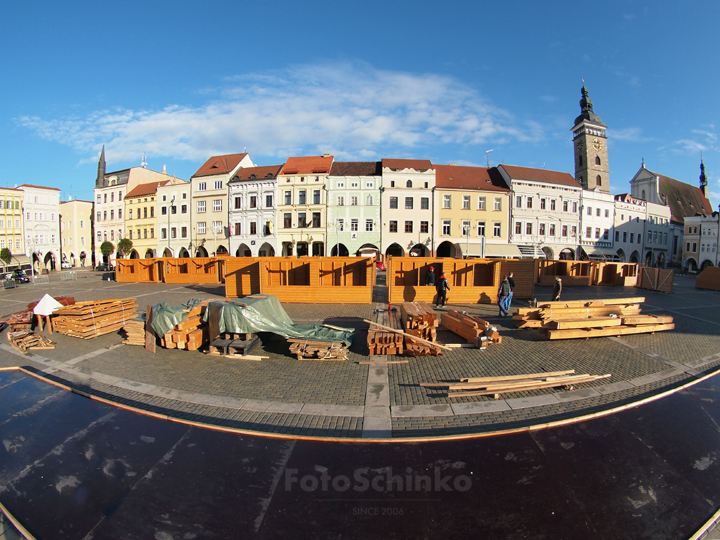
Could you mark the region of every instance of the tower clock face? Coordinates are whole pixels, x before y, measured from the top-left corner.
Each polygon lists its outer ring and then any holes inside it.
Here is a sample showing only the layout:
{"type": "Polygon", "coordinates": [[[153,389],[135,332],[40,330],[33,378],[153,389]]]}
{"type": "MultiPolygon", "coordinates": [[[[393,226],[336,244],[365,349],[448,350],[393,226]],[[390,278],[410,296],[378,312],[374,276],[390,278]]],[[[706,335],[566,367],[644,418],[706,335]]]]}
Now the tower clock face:
{"type": "Polygon", "coordinates": [[[595,138],[594,140],[593,138],[593,145],[595,149],[599,151],[600,150],[602,149],[602,143],[599,139],[595,138]]]}
{"type": "Polygon", "coordinates": [[[583,151],[584,145],[582,140],[579,140],[577,143],[577,147],[578,151],[583,151]]]}

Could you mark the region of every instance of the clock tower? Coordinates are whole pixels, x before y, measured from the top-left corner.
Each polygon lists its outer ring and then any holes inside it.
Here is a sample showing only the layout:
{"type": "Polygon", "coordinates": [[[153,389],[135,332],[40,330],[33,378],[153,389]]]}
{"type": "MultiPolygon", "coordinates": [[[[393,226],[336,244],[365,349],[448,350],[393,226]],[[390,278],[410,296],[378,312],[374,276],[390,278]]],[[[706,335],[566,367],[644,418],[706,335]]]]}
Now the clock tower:
{"type": "Polygon", "coordinates": [[[584,189],[593,189],[609,194],[609,176],[607,142],[606,131],[607,127],[593,111],[593,104],[589,97],[587,88],[583,86],[581,90],[582,97],[580,101],[581,113],[575,120],[575,124],[572,129],[575,161],[575,178],[584,189]]]}

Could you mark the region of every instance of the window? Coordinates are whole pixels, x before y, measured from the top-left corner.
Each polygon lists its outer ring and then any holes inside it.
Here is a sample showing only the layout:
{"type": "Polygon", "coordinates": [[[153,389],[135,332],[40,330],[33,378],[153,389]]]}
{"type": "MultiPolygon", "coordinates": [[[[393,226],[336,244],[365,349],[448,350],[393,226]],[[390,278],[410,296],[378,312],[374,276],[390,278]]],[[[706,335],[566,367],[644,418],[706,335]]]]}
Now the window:
{"type": "Polygon", "coordinates": [[[422,197],[421,200],[421,209],[425,210],[429,209],[429,198],[427,197],[422,197]]]}
{"type": "MultiPolygon", "coordinates": [[[[132,230],[130,229],[128,230],[129,238],[130,239],[132,240],[133,234],[132,235],[132,230]]],[[[99,232],[98,235],[100,234],[99,232]]]]}
{"type": "Polygon", "coordinates": [[[526,235],[532,235],[532,231],[533,227],[532,226],[532,222],[527,222],[526,225],[526,235]]]}
{"type": "Polygon", "coordinates": [[[605,209],[605,217],[608,218],[609,216],[609,209],[605,209]]]}
{"type": "Polygon", "coordinates": [[[463,237],[467,237],[470,236],[471,226],[470,221],[468,220],[464,220],[461,227],[462,235],[463,237]]]}
{"type": "Polygon", "coordinates": [[[690,242],[687,243],[686,251],[690,251],[690,242]]]}
{"type": "Polygon", "coordinates": [[[371,219],[366,219],[365,227],[365,231],[368,232],[372,232],[373,230],[373,220],[371,219]]]}
{"type": "Polygon", "coordinates": [[[615,242],[619,242],[620,240],[620,233],[619,231],[615,231],[615,242]]]}
{"type": "Polygon", "coordinates": [[[356,196],[351,196],[351,206],[357,206],[358,204],[358,197],[356,196]]]}
{"type": "Polygon", "coordinates": [[[103,211],[103,221],[106,221],[107,219],[107,211],[103,211]]]}
{"type": "Polygon", "coordinates": [[[292,200],[291,191],[285,191],[285,204],[288,205],[292,204],[292,200]]]}
{"type": "Polygon", "coordinates": [[[650,231],[648,231],[647,241],[649,244],[652,240],[652,232],[650,231]]]}
{"type": "Polygon", "coordinates": [[[595,228],[595,239],[599,239],[600,237],[600,228],[595,228]]]}
{"type": "Polygon", "coordinates": [[[522,233],[522,223],[520,222],[516,222],[515,225],[515,234],[517,235],[521,235],[522,233]]]}
{"type": "Polygon", "coordinates": [[[451,195],[447,194],[445,195],[443,195],[443,208],[446,209],[450,209],[451,207],[451,195]]]}
{"type": "Polygon", "coordinates": [[[343,232],[344,230],[344,219],[338,219],[337,222],[337,227],[338,231],[343,232]]]}
{"type": "Polygon", "coordinates": [[[187,205],[183,204],[181,207],[181,212],[182,214],[186,214],[187,212],[187,205]]]}
{"type": "Polygon", "coordinates": [[[412,233],[413,231],[413,221],[405,221],[405,232],[408,233],[412,233]]]}
{"type": "Polygon", "coordinates": [[[122,201],[123,196],[122,192],[119,192],[118,195],[118,201],[122,201]]]}
{"type": "Polygon", "coordinates": [[[586,230],[586,236],[587,238],[591,238],[592,236],[592,229],[591,227],[587,227],[586,230]]]}
{"type": "Polygon", "coordinates": [[[485,236],[485,222],[477,222],[477,237],[481,237],[485,236]]]}
{"type": "Polygon", "coordinates": [[[114,210],[111,210],[110,213],[110,219],[113,220],[114,220],[114,210]]]}
{"type": "Polygon", "coordinates": [[[171,239],[176,239],[177,237],[177,229],[174,227],[172,227],[170,233],[171,231],[171,239]]]}
{"type": "Polygon", "coordinates": [[[145,239],[149,238],[148,237],[148,230],[146,227],[144,230],[143,228],[144,238],[145,239]]]}
{"type": "Polygon", "coordinates": [[[470,196],[468,195],[463,195],[462,202],[462,209],[470,209],[470,196]]]}
{"type": "Polygon", "coordinates": [[[99,193],[97,196],[97,204],[100,204],[101,202],[101,196],[99,193]]]}
{"type": "Polygon", "coordinates": [[[266,197],[266,208],[272,208],[273,204],[273,195],[271,194],[267,194],[266,197]]]}
{"type": "Polygon", "coordinates": [[[657,240],[657,235],[658,235],[657,231],[654,231],[653,234],[653,243],[658,243],[657,240]]]}
{"type": "Polygon", "coordinates": [[[313,193],[313,204],[320,204],[320,190],[314,190],[313,193]]]}
{"type": "Polygon", "coordinates": [[[561,231],[561,233],[562,237],[566,238],[568,234],[568,227],[567,225],[563,225],[561,231]]]}
{"type": "Polygon", "coordinates": [[[300,190],[299,193],[299,204],[306,204],[306,190],[300,190]]]}
{"type": "Polygon", "coordinates": [[[336,184],[336,188],[344,188],[344,182],[340,181],[339,180],[336,184]]]}
{"type": "Polygon", "coordinates": [[[553,198],[553,200],[551,200],[550,207],[551,211],[555,211],[556,209],[556,202],[553,198]]]}
{"type": "Polygon", "coordinates": [[[603,235],[603,239],[608,240],[609,238],[609,230],[607,229],[605,229],[603,235]]]}
{"type": "Polygon", "coordinates": [[[234,208],[237,209],[241,209],[241,207],[242,197],[235,197],[234,200],[234,208]]]}
{"type": "Polygon", "coordinates": [[[257,196],[253,196],[250,196],[250,208],[257,208],[257,196]]]}
{"type": "Polygon", "coordinates": [[[250,224],[250,235],[256,235],[257,233],[257,224],[255,221],[251,221],[250,224]]]}
{"type": "Polygon", "coordinates": [[[366,188],[368,188],[372,189],[374,187],[374,183],[372,181],[368,181],[367,183],[366,181],[366,188]]]}
{"type": "Polygon", "coordinates": [[[497,211],[501,211],[502,209],[502,198],[500,197],[495,197],[494,202],[494,210],[497,211]]]}
{"type": "Polygon", "coordinates": [[[167,238],[167,231],[165,227],[161,228],[161,239],[163,240],[167,238]]]}
{"type": "Polygon", "coordinates": [[[577,202],[573,202],[573,213],[577,213],[578,209],[578,204],[577,202]]]}
{"type": "Polygon", "coordinates": [[[486,208],[486,197],[482,196],[481,195],[478,199],[478,210],[485,210],[486,208]]]}
{"type": "Polygon", "coordinates": [[[628,235],[627,231],[623,231],[623,240],[621,241],[626,242],[627,242],[627,235],[628,235]]]}
{"type": "Polygon", "coordinates": [[[601,158],[598,156],[596,156],[595,160],[595,164],[597,165],[601,165],[601,158]]]}
{"type": "Polygon", "coordinates": [[[237,222],[234,225],[234,233],[236,236],[240,236],[241,234],[241,223],[237,222]]]}
{"type": "Polygon", "coordinates": [[[391,220],[389,223],[389,232],[393,233],[397,233],[398,231],[398,222],[394,220],[391,220]]]}
{"type": "Polygon", "coordinates": [[[540,223],[539,226],[539,234],[540,236],[544,236],[546,232],[545,223],[540,223]]]}
{"type": "Polygon", "coordinates": [[[198,222],[197,226],[197,230],[198,234],[205,234],[206,232],[206,222],[198,222]]]}
{"type": "Polygon", "coordinates": [[[413,198],[411,197],[406,197],[405,200],[405,209],[413,209],[413,198]]]}
{"type": "Polygon", "coordinates": [[[443,220],[442,227],[442,235],[445,236],[449,236],[451,233],[451,221],[449,220],[443,220]]]}
{"type": "Polygon", "coordinates": [[[563,212],[567,212],[568,210],[568,201],[563,201],[563,212]]]}
{"type": "MultiPolygon", "coordinates": [[[[84,229],[84,220],[80,220],[80,228],[83,229],[84,229]]],[[[119,217],[121,217],[121,210],[119,210],[119,217]]]]}
{"type": "MultiPolygon", "coordinates": [[[[357,188],[359,187],[359,183],[357,182],[351,182],[350,188],[357,188]]],[[[316,176],[316,180],[318,179],[316,176]]]]}
{"type": "MultiPolygon", "coordinates": [[[[107,194],[104,194],[103,201],[105,203],[107,203],[107,194]]],[[[35,197],[35,201],[37,204],[38,200],[37,197],[35,197]]]]}
{"type": "Polygon", "coordinates": [[[206,189],[206,182],[199,182],[198,187],[198,191],[205,191],[206,189]]]}
{"type": "Polygon", "coordinates": [[[601,216],[601,210],[602,209],[598,208],[596,210],[596,216],[599,217],[601,216]]]}
{"type": "Polygon", "coordinates": [[[284,213],[284,217],[283,215],[284,221],[284,228],[291,228],[291,213],[284,213]]]}
{"type": "Polygon", "coordinates": [[[532,197],[528,197],[526,206],[528,209],[532,209],[533,205],[533,201],[532,197]]]}
{"type": "Polygon", "coordinates": [[[554,237],[555,235],[555,224],[550,224],[549,227],[549,236],[554,237]]]}
{"type": "Polygon", "coordinates": [[[592,209],[591,207],[587,207],[587,214],[588,216],[592,216],[592,209]]]}
{"type": "Polygon", "coordinates": [[[306,216],[307,215],[303,212],[298,214],[298,226],[299,228],[303,228],[307,227],[306,216]]]}
{"type": "Polygon", "coordinates": [[[366,205],[371,206],[373,205],[373,196],[371,195],[367,195],[366,200],[366,205]]]}
{"type": "Polygon", "coordinates": [[[312,227],[317,228],[321,227],[321,213],[319,212],[313,212],[312,215],[312,227]]]}
{"type": "Polygon", "coordinates": [[[412,188],[413,185],[411,180],[407,180],[406,185],[407,188],[412,188]]]}
{"type": "Polygon", "coordinates": [[[222,180],[217,180],[219,181],[215,181],[214,185],[214,189],[216,190],[220,190],[223,189],[223,185],[222,180]]]}
{"type": "Polygon", "coordinates": [[[427,221],[421,221],[420,224],[420,232],[423,233],[429,233],[429,222],[427,221]]]}
{"type": "Polygon", "coordinates": [[[197,201],[197,212],[200,213],[205,213],[206,211],[206,201],[197,201]]]}
{"type": "Polygon", "coordinates": [[[154,217],[154,208],[156,207],[152,206],[154,207],[150,207],[150,216],[151,218],[154,217]]]}
{"type": "Polygon", "coordinates": [[[692,245],[692,251],[695,252],[697,251],[697,245],[698,244],[694,243],[692,245]]]}
{"type": "Polygon", "coordinates": [[[392,209],[397,209],[398,207],[398,197],[390,197],[389,203],[390,205],[389,207],[392,209]]]}
{"type": "Polygon", "coordinates": [[[342,196],[338,196],[337,199],[337,205],[340,206],[344,206],[344,197],[342,196]]]}
{"type": "Polygon", "coordinates": [[[167,208],[168,207],[165,206],[161,207],[161,215],[167,215],[167,208]]]}
{"type": "MultiPolygon", "coordinates": [[[[634,243],[634,234],[632,231],[630,234],[630,242],[631,244],[634,243]]],[[[639,235],[638,236],[639,238],[639,235]]]]}
{"type": "MultiPolygon", "coordinates": [[[[85,238],[83,235],[81,238],[81,245],[84,246],[85,244],[85,238]]],[[[19,249],[19,247],[20,243],[18,239],[16,242],[16,248],[19,249]]]]}
{"type": "Polygon", "coordinates": [[[522,197],[520,196],[516,196],[516,208],[521,208],[522,206],[522,197]]]}
{"type": "Polygon", "coordinates": [[[540,200],[540,208],[541,210],[545,210],[546,208],[546,199],[542,198],[540,200]]]}
{"type": "Polygon", "coordinates": [[[501,223],[499,222],[494,222],[493,231],[493,235],[496,239],[497,238],[501,236],[501,223]]]}
{"type": "Polygon", "coordinates": [[[217,200],[213,200],[213,210],[214,212],[218,212],[222,211],[222,200],[220,199],[215,199],[217,200]]]}
{"type": "Polygon", "coordinates": [[[597,175],[596,180],[596,185],[598,186],[602,186],[602,179],[600,175],[597,175]]]}
{"type": "Polygon", "coordinates": [[[571,231],[572,238],[577,236],[577,226],[572,226],[571,231]]]}
{"type": "Polygon", "coordinates": [[[352,219],[351,220],[351,224],[350,228],[351,232],[357,232],[358,230],[358,219],[354,218],[352,219]]]}

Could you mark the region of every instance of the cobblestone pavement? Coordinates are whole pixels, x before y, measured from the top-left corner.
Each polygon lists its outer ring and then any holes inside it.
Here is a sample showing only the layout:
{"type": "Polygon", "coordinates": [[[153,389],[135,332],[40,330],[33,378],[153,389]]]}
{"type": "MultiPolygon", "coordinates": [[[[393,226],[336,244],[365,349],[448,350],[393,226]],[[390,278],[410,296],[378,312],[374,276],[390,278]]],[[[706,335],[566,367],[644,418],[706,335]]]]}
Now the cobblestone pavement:
{"type": "MultiPolygon", "coordinates": [[[[0,343],[0,368],[19,366],[76,391],[171,418],[231,428],[295,436],[357,438],[392,438],[453,436],[514,429],[596,413],[636,402],[691,382],[720,368],[720,292],[695,290],[693,279],[678,275],[673,295],[630,288],[590,287],[564,289],[563,299],[645,296],[643,312],[673,314],[675,331],[590,340],[546,341],[538,331],[516,329],[509,319],[498,318],[496,305],[449,305],[453,308],[484,317],[497,326],[503,336],[502,345],[479,349],[455,349],[436,357],[368,357],[366,319],[371,318],[374,305],[350,304],[283,304],[290,317],[298,323],[321,322],[356,329],[348,362],[301,362],[288,355],[286,340],[272,334],[262,335],[262,354],[270,358],[256,363],[208,356],[198,352],[158,349],[157,354],[123,344],[120,334],[110,334],[86,341],[55,334],[56,348],[22,356],[4,343],[0,343]],[[444,381],[470,376],[493,376],[573,369],[578,373],[611,374],[611,378],[580,385],[571,391],[541,390],[503,395],[502,400],[480,397],[449,400],[445,394],[418,386],[422,382],[444,381]],[[361,361],[407,361],[407,363],[364,365],[361,361]]],[[[54,296],[75,296],[76,301],[136,297],[141,310],[162,300],[176,306],[192,298],[224,298],[224,286],[116,283],[101,280],[101,273],[79,272],[77,281],[61,281],[55,274],[48,285],[27,285],[0,292],[2,314],[17,311],[47,292],[54,296]]],[[[438,336],[441,343],[462,342],[459,337],[441,328],[438,336]]],[[[550,288],[536,287],[535,298],[549,299],[550,288]]],[[[527,305],[527,300],[517,300],[515,306],[527,305]]]]}

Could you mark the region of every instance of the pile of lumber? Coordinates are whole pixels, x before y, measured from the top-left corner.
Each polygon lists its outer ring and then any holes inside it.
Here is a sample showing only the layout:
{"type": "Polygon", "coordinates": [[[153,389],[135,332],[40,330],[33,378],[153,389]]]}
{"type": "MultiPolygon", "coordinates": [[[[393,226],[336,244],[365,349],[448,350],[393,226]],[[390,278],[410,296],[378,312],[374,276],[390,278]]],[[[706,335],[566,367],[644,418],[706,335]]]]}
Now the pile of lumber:
{"type": "Polygon", "coordinates": [[[55,349],[55,342],[31,331],[9,331],[6,335],[11,346],[23,354],[28,350],[34,350],[55,349]]]}
{"type": "Polygon", "coordinates": [[[502,337],[496,328],[490,325],[490,323],[479,317],[473,316],[453,310],[448,310],[448,312],[441,314],[441,321],[440,323],[443,327],[464,338],[471,344],[477,347],[482,348],[489,344],[502,344],[502,337]]]}
{"type": "MultiPolygon", "coordinates": [[[[73,305],[76,303],[74,297],[69,297],[60,296],[52,298],[59,303],[64,306],[73,305]]],[[[33,310],[41,301],[36,301],[27,305],[27,310],[33,310]]]]}
{"type": "Polygon", "coordinates": [[[2,322],[6,323],[9,327],[9,332],[20,331],[27,331],[31,330],[33,314],[32,310],[26,310],[18,312],[3,317],[2,322]]]}
{"type": "Polygon", "coordinates": [[[575,369],[563,371],[493,377],[473,377],[463,378],[453,382],[433,383],[420,383],[421,387],[436,389],[445,389],[449,398],[458,398],[482,396],[491,396],[495,399],[499,399],[502,394],[535,390],[549,388],[561,387],[567,390],[572,390],[574,385],[611,377],[611,374],[599,375],[574,375],[575,369]]]}
{"type": "Polygon", "coordinates": [[[416,302],[404,302],[399,304],[400,317],[403,329],[405,333],[404,348],[404,355],[411,356],[438,355],[442,353],[441,349],[434,344],[437,340],[437,328],[439,324],[435,311],[424,301],[416,302]]]}
{"type": "Polygon", "coordinates": [[[382,327],[402,331],[402,324],[400,318],[400,314],[397,309],[390,311],[378,309],[373,312],[373,322],[368,331],[367,344],[368,342],[369,355],[398,355],[403,354],[404,348],[405,336],[401,333],[393,332],[382,327]]]}
{"type": "Polygon", "coordinates": [[[127,321],[124,326],[123,329],[127,336],[123,343],[125,344],[132,345],[145,346],[145,320],[138,318],[127,321]]]}
{"type": "Polygon", "coordinates": [[[643,297],[564,301],[540,303],[537,308],[520,308],[513,317],[518,327],[525,328],[538,328],[546,331],[549,340],[615,336],[670,330],[674,328],[673,317],[665,315],[642,315],[640,305],[646,299],[643,297]]]}
{"type": "Polygon", "coordinates": [[[53,315],[53,323],[56,331],[62,334],[85,339],[90,339],[101,335],[120,330],[128,321],[136,317],[137,301],[133,298],[127,299],[116,299],[81,302],[58,309],[53,315]]]}
{"type": "Polygon", "coordinates": [[[176,325],[167,333],[161,339],[161,345],[165,348],[174,348],[185,350],[194,351],[207,344],[209,340],[208,331],[208,326],[202,321],[208,302],[204,301],[199,304],[188,311],[187,317],[183,321],[176,325]]]}
{"type": "Polygon", "coordinates": [[[291,338],[287,340],[290,344],[290,352],[297,356],[298,360],[344,361],[347,360],[348,351],[342,342],[325,342],[291,338]]]}

